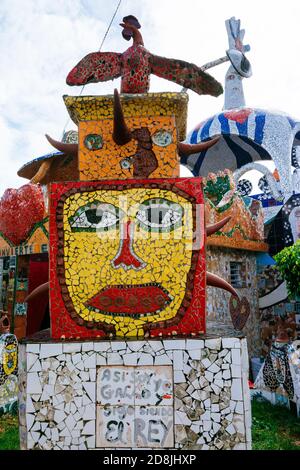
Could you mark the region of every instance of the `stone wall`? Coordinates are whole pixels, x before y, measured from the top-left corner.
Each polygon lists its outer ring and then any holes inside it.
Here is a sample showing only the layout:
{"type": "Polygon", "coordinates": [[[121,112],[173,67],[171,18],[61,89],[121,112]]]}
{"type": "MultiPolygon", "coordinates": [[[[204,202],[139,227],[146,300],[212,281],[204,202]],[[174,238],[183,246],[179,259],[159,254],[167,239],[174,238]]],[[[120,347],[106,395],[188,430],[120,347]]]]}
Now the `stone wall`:
{"type": "MultiPolygon", "coordinates": [[[[207,271],[211,272],[218,275],[230,283],[230,262],[240,262],[245,264],[246,287],[236,289],[241,297],[246,297],[250,305],[250,315],[242,331],[247,337],[249,356],[260,356],[261,352],[260,323],[260,316],[258,306],[258,291],[256,269],[256,257],[255,253],[239,250],[229,249],[220,247],[206,246],[206,253],[207,271]]],[[[209,287],[207,289],[207,320],[218,327],[219,323],[232,326],[232,322],[229,309],[230,294],[220,289],[209,287]]]]}
{"type": "Polygon", "coordinates": [[[218,449],[251,449],[251,432],[250,400],[248,385],[248,359],[246,339],[238,337],[212,337],[207,335],[199,339],[181,339],[138,341],[48,342],[23,342],[20,346],[19,374],[20,384],[20,432],[22,449],[56,449],[135,448],[218,449]]]}

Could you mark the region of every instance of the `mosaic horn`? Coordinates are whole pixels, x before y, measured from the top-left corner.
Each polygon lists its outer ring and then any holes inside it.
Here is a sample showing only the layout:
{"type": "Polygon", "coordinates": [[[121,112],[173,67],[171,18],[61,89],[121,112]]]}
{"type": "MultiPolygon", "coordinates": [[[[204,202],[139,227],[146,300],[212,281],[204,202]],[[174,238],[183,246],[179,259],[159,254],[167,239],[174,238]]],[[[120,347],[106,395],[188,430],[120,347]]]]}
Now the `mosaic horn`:
{"type": "Polygon", "coordinates": [[[226,290],[231,293],[234,297],[239,298],[237,291],[226,281],[218,276],[207,271],[206,276],[207,286],[210,286],[220,288],[224,290],[226,290]]]}
{"type": "Polygon", "coordinates": [[[61,152],[67,155],[77,156],[78,150],[78,144],[74,144],[57,141],[49,136],[50,135],[45,134],[46,137],[49,143],[55,148],[61,152]]]}
{"type": "Polygon", "coordinates": [[[113,134],[113,138],[114,142],[118,145],[124,145],[128,143],[132,139],[131,132],[126,124],[122,107],[119,94],[117,89],[114,89],[114,108],[113,106],[114,113],[113,134]]]}
{"type": "Polygon", "coordinates": [[[203,151],[206,150],[214,145],[219,141],[220,137],[215,137],[215,138],[205,142],[194,144],[189,144],[181,142],[178,143],[178,152],[180,156],[188,156],[192,154],[198,153],[203,151]]]}
{"type": "Polygon", "coordinates": [[[48,172],[50,168],[52,163],[50,160],[45,160],[40,166],[38,170],[32,178],[31,177],[30,183],[34,184],[38,184],[39,183],[44,179],[48,172]]]}
{"type": "Polygon", "coordinates": [[[36,288],[25,298],[24,302],[28,302],[32,300],[33,300],[43,294],[45,294],[49,292],[49,281],[43,284],[42,284],[36,288]]]}
{"type": "Polygon", "coordinates": [[[227,224],[227,223],[231,218],[231,216],[228,216],[214,224],[208,225],[206,228],[206,235],[209,236],[220,230],[223,226],[227,224]]]}
{"type": "MultiPolygon", "coordinates": [[[[50,144],[55,148],[66,155],[77,156],[78,150],[78,144],[73,144],[61,142],[51,138],[47,133],[45,136],[50,144]]],[[[34,184],[40,183],[45,177],[49,171],[52,164],[53,160],[48,159],[43,162],[36,173],[31,179],[30,182],[34,184]]]]}

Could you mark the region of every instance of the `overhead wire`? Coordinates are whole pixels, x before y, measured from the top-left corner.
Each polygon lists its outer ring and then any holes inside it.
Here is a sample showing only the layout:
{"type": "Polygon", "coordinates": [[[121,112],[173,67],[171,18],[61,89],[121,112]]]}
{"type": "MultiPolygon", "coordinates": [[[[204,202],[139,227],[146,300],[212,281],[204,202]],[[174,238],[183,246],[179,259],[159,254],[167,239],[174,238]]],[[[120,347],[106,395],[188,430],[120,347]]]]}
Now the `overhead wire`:
{"type": "MultiPolygon", "coordinates": [[[[112,17],[110,22],[104,35],[102,41],[98,50],[98,52],[100,52],[108,34],[112,24],[114,20],[122,1],[123,0],[119,0],[112,17]]],[[[62,137],[64,136],[65,130],[70,121],[70,117],[69,117],[66,122],[64,128],[63,127],[62,137]]],[[[85,85],[83,85],[79,94],[79,96],[81,96],[85,85]]]]}

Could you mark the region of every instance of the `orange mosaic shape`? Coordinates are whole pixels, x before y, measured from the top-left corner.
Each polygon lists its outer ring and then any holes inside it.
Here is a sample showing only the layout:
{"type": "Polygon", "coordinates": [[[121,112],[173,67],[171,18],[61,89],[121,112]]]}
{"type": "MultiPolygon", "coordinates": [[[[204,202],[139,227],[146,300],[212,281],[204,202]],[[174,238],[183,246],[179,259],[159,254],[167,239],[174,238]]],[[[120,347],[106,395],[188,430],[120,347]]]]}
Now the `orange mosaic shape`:
{"type": "Polygon", "coordinates": [[[189,98],[183,93],[151,93],[153,94],[129,95],[121,95],[120,98],[126,124],[130,132],[131,140],[123,145],[119,145],[113,140],[114,96],[74,97],[64,96],[65,103],[71,118],[78,125],[79,133],[79,149],[78,156],[79,180],[86,181],[105,179],[158,178],[173,178],[179,176],[179,156],[177,150],[178,141],[184,140],[186,131],[187,103],[189,98]]]}
{"type": "MultiPolygon", "coordinates": [[[[177,152],[177,137],[175,125],[175,118],[166,116],[152,116],[148,117],[143,117],[127,118],[126,122],[135,137],[130,142],[122,146],[117,145],[112,138],[113,128],[113,121],[109,119],[97,121],[79,122],[79,174],[80,180],[84,181],[102,179],[124,179],[138,177],[136,173],[134,162],[140,148],[139,137],[139,130],[144,129],[148,138],[147,147],[148,147],[146,157],[154,161],[154,169],[151,173],[151,178],[172,177],[179,177],[179,158],[177,152]],[[88,149],[90,137],[98,135],[102,136],[102,148],[93,150],[88,149]]],[[[140,177],[146,176],[140,170],[140,177]]]]}

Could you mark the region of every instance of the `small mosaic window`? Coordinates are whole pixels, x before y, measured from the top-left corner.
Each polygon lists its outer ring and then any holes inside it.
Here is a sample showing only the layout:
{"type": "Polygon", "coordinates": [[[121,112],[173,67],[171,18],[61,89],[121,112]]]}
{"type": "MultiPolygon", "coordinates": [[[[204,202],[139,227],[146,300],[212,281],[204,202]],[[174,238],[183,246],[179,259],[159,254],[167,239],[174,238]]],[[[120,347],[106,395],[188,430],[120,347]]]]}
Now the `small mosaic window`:
{"type": "Polygon", "coordinates": [[[159,130],[152,136],[152,140],[154,144],[159,145],[157,146],[165,147],[171,144],[173,139],[172,138],[172,133],[165,130],[159,130]]]}
{"type": "Polygon", "coordinates": [[[84,142],[84,144],[87,149],[92,151],[101,149],[103,146],[103,139],[101,135],[99,134],[89,134],[85,137],[84,142]]]}
{"type": "Polygon", "coordinates": [[[246,268],[245,263],[239,262],[230,262],[230,281],[232,286],[236,288],[241,288],[246,287],[246,268]]]}
{"type": "Polygon", "coordinates": [[[300,302],[296,302],[295,305],[295,312],[298,314],[300,314],[300,302]]]}

